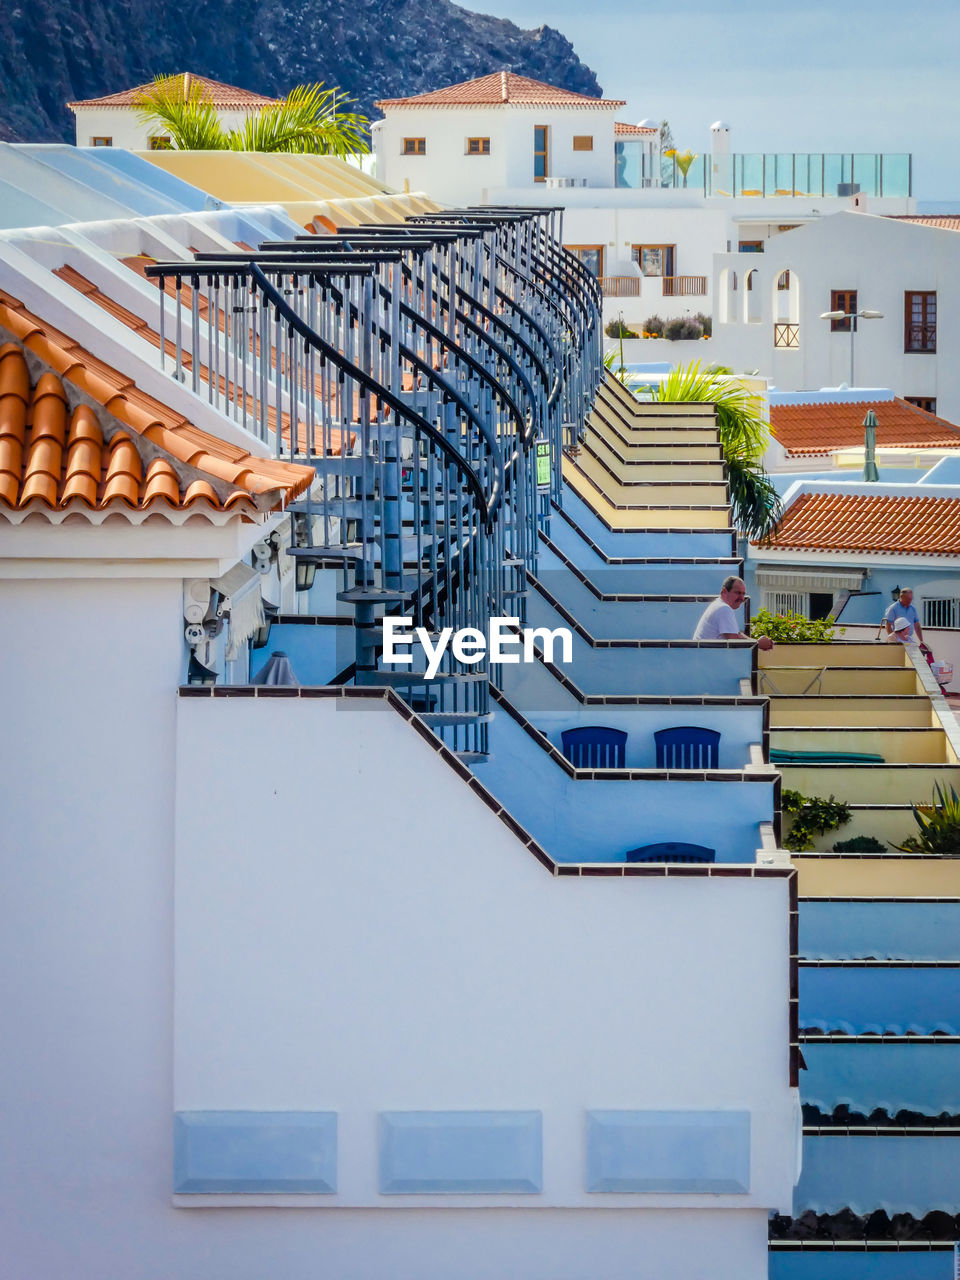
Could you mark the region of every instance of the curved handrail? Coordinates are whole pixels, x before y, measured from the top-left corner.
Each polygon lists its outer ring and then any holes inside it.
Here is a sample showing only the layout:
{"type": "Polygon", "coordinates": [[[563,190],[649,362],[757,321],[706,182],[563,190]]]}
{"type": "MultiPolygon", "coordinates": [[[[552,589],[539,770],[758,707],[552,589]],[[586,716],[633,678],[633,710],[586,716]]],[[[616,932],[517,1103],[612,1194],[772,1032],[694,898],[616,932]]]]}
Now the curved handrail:
{"type": "Polygon", "coordinates": [[[253,280],[278,313],[305,341],[339,369],[401,417],[417,427],[454,466],[464,479],[476,498],[484,520],[488,525],[501,497],[499,493],[489,503],[479,478],[462,456],[428,420],[407,405],[390,391],[353,364],[305,323],[272,284],[254,261],[248,264],[253,280]]]}

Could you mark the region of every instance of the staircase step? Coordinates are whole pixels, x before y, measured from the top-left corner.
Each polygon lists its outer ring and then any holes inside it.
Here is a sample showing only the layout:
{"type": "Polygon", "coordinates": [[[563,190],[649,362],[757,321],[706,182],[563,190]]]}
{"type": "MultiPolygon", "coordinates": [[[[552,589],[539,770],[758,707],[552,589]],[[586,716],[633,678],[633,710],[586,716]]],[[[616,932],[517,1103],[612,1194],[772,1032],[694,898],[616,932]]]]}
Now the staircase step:
{"type": "Polygon", "coordinates": [[[487,723],[493,721],[493,713],[464,712],[421,712],[420,717],[428,726],[438,728],[487,723]]]}
{"type": "Polygon", "coordinates": [[[439,672],[432,677],[421,671],[403,673],[399,671],[387,671],[379,670],[371,675],[369,683],[376,684],[384,684],[394,687],[404,687],[408,685],[459,684],[468,682],[477,683],[488,680],[486,673],[474,672],[465,672],[461,673],[445,671],[439,672]]]}
{"type": "Polygon", "coordinates": [[[457,751],[453,753],[463,764],[472,765],[486,763],[493,758],[492,753],[484,753],[469,751],[457,751]]]}
{"type": "Polygon", "coordinates": [[[373,604],[406,603],[411,599],[414,593],[409,590],[402,591],[385,589],[373,587],[356,587],[337,593],[337,599],[346,603],[359,604],[373,604]]]}

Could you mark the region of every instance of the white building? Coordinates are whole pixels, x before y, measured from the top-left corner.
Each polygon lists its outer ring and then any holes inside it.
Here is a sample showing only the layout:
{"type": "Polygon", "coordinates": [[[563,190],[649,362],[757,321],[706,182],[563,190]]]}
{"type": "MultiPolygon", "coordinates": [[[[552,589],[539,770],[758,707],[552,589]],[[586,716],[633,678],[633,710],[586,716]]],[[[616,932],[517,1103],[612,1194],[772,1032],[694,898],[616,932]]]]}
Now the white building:
{"type": "MultiPolygon", "coordinates": [[[[163,149],[170,146],[170,139],[158,122],[142,122],[137,113],[137,106],[142,94],[154,88],[152,81],[105,96],[66,104],[76,116],[76,146],[109,146],[134,150],[163,149]]],[[[214,109],[223,128],[227,130],[238,128],[251,116],[277,100],[188,72],[169,77],[173,81],[182,80],[184,97],[188,97],[192,88],[200,87],[214,109]]]]}
{"type": "Polygon", "coordinates": [[[693,157],[685,174],[677,159],[660,155],[659,126],[648,120],[634,126],[615,119],[622,100],[593,99],[504,71],[421,95],[378,102],[385,119],[374,124],[372,135],[378,178],[399,189],[425,190],[451,205],[551,205],[563,208],[563,240],[603,279],[605,321],[622,315],[624,324],[640,333],[648,317],[672,318],[715,313],[713,255],[720,253],[758,253],[779,233],[817,219],[840,201],[868,197],[874,211],[904,216],[913,212],[911,163],[909,155],[828,153],[733,153],[730,126],[720,120],[711,126],[709,145],[693,157]]]}
{"type": "MultiPolygon", "coordinates": [[[[236,422],[212,396],[209,366],[181,382],[160,366],[159,310],[166,308],[168,346],[180,332],[172,302],[141,274],[147,259],[181,260],[299,231],[277,208],[181,212],[2,232],[0,244],[0,615],[4,620],[0,802],[4,817],[1,950],[10,979],[3,1026],[4,1138],[0,1163],[5,1278],[248,1280],[497,1278],[608,1280],[764,1280],[769,1212],[789,1209],[799,1146],[795,871],[766,835],[762,858],[744,837],[739,860],[720,867],[559,864],[390,690],[328,684],[268,689],[246,684],[246,646],[267,593],[308,646],[323,631],[294,590],[294,564],[267,540],[290,541],[288,504],[314,478],[236,422]],[[241,668],[219,689],[189,683],[191,631],[225,621],[241,668]]],[[[176,191],[163,171],[129,156],[138,194],[176,191]]],[[[67,180],[28,152],[38,203],[67,180]]],[[[117,185],[90,159],[80,161],[88,191],[117,185]]],[[[764,766],[737,791],[767,795],[764,766]]],[[[759,708],[730,707],[729,718],[751,715],[762,734],[759,708]]]]}
{"type": "Polygon", "coordinates": [[[765,241],[763,256],[718,255],[713,266],[717,301],[711,357],[736,369],[759,369],[783,392],[840,384],[891,388],[896,395],[953,422],[960,418],[960,370],[954,355],[960,333],[960,220],[875,216],[873,203],[868,213],[847,210],[765,241]],[[820,318],[832,310],[878,312],[877,316],[859,319],[853,334],[848,320],[820,318]]]}

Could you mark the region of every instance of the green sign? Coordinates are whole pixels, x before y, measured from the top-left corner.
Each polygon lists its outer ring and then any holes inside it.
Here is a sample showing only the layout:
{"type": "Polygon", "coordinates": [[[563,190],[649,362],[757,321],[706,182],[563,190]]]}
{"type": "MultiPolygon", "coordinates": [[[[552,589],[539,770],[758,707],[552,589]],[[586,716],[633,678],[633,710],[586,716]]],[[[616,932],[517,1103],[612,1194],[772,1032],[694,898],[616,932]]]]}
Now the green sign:
{"type": "Polygon", "coordinates": [[[549,492],[551,485],[551,446],[548,440],[537,440],[535,444],[536,454],[536,479],[538,491],[543,492],[549,492]]]}

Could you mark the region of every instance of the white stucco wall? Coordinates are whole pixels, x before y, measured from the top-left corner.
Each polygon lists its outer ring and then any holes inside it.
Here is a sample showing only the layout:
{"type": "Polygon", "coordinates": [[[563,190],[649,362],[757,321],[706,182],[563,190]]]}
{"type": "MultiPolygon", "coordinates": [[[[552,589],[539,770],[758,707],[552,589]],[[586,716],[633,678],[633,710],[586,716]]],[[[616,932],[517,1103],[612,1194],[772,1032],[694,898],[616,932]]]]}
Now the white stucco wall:
{"type": "MultiPolygon", "coordinates": [[[[386,705],[307,699],[181,699],[178,718],[176,1109],[194,1110],[334,1110],[340,1115],[340,1175],[337,1194],[320,1198],[327,1205],[377,1206],[376,1117],[380,1109],[540,1110],[544,1126],[544,1180],[535,1206],[759,1208],[788,1203],[792,1173],[792,1098],[787,1083],[787,884],[784,879],[554,879],[400,717],[386,705]],[[590,1195],[584,1185],[585,1110],[590,1109],[747,1109],[752,1113],[752,1169],[749,1195],[590,1195]],[[284,743],[252,769],[247,766],[255,742],[284,743]]],[[[448,1204],[510,1203],[531,1210],[531,1196],[439,1197],[448,1204]]],[[[438,1197],[404,1196],[407,1204],[435,1204],[438,1197]]]]}
{"type": "Polygon", "coordinates": [[[589,187],[612,187],[614,180],[614,118],[617,108],[558,108],[519,107],[508,104],[499,107],[445,108],[388,108],[373,137],[377,155],[377,177],[397,190],[427,191],[436,200],[453,205],[493,202],[490,192],[504,188],[545,185],[534,183],[534,127],[546,125],[549,131],[548,175],[586,179],[589,187]],[[490,137],[489,156],[467,155],[467,138],[490,137]],[[425,138],[425,156],[403,155],[403,138],[425,138]],[[593,151],[573,151],[574,135],[593,136],[593,151]]]}
{"type": "MultiPolygon", "coordinates": [[[[141,123],[133,107],[80,107],[75,110],[76,146],[92,146],[94,137],[111,137],[113,146],[134,150],[148,150],[151,136],[167,134],[167,130],[158,122],[141,123]]],[[[226,130],[238,128],[251,113],[247,111],[218,110],[217,115],[226,130]]]]}
{"type": "Polygon", "coordinates": [[[714,324],[713,358],[739,369],[759,368],[779,390],[799,390],[848,383],[850,376],[850,334],[831,331],[829,322],[818,317],[831,306],[831,290],[858,290],[858,307],[881,311],[883,319],[861,320],[855,339],[855,381],[858,386],[892,388],[897,395],[936,397],[938,414],[954,421],[960,420],[960,368],[953,356],[960,333],[960,234],[868,214],[845,211],[773,238],[762,255],[720,255],[713,268],[718,321],[723,271],[738,273],[740,288],[730,295],[730,322],[714,324]],[[904,291],[937,291],[937,353],[904,353],[904,291]],[[782,291],[777,298],[776,282],[782,270],[789,270],[799,289],[799,347],[795,350],[774,349],[774,308],[785,301],[782,291]],[[743,280],[747,270],[757,270],[755,323],[743,323],[743,280]]]}

